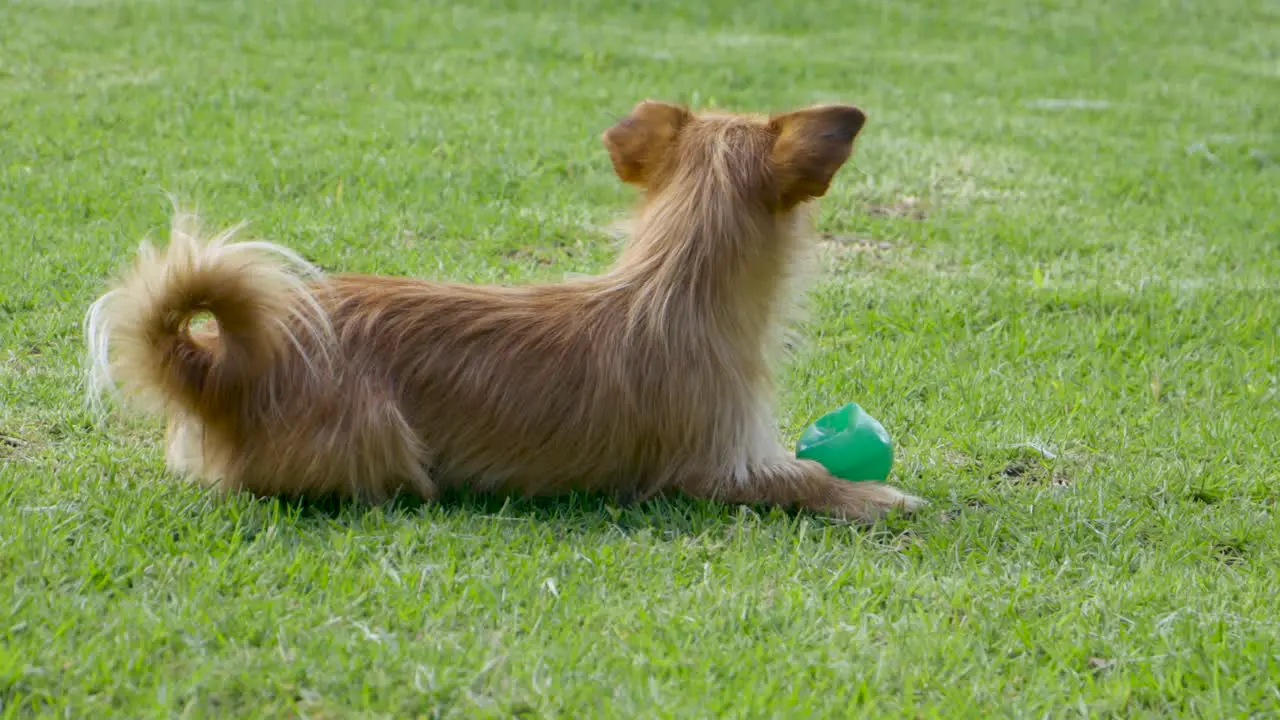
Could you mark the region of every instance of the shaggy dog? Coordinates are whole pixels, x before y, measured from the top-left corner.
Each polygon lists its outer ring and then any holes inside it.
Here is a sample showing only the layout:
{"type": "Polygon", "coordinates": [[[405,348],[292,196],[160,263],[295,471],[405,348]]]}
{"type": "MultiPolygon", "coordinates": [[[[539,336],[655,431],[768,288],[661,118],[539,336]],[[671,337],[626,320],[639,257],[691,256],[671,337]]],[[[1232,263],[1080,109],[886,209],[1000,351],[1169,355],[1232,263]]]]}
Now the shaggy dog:
{"type": "Polygon", "coordinates": [[[778,442],[770,362],[778,352],[794,283],[812,244],[805,232],[807,202],[823,195],[849,155],[866,115],[852,106],[817,106],[768,117],[694,112],[674,105],[646,100],[602,135],[616,174],[644,191],[628,243],[615,264],[600,277],[521,287],[484,287],[386,276],[322,275],[292,252],[273,244],[202,234],[193,217],[178,214],[166,250],[143,245],[131,270],[87,312],[86,325],[96,391],[119,385],[130,404],[167,417],[168,467],[210,485],[263,495],[352,496],[375,502],[401,492],[432,500],[446,486],[538,496],[585,489],[639,499],[670,490],[726,502],[798,507],[870,523],[895,508],[912,511],[924,502],[883,483],[838,480],[815,462],[797,459],[778,442]],[[197,331],[191,321],[204,314],[214,321],[197,331]]]}

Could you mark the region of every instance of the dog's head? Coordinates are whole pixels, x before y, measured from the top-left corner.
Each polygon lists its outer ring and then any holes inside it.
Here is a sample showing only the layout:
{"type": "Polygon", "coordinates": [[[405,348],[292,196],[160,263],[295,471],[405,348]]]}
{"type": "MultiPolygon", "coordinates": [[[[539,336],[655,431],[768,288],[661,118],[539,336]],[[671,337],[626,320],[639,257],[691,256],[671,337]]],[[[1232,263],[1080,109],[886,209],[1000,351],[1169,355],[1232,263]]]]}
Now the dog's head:
{"type": "Polygon", "coordinates": [[[759,116],[713,113],[695,113],[681,106],[646,99],[602,135],[619,179],[643,188],[651,198],[685,180],[709,177],[739,193],[754,197],[776,211],[788,211],[800,203],[825,195],[835,174],[851,156],[854,141],[867,119],[860,109],[847,105],[821,105],[770,116],[759,116]]]}

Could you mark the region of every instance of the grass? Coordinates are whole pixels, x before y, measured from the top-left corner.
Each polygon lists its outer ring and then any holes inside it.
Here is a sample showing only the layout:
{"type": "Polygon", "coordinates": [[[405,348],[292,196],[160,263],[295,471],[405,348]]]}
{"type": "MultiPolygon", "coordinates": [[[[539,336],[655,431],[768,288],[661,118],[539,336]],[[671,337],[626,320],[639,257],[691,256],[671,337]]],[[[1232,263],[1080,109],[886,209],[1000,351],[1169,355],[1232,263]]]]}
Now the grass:
{"type": "Polygon", "coordinates": [[[16,0],[0,12],[0,716],[375,717],[1274,716],[1280,712],[1280,535],[1276,528],[1280,478],[1280,7],[1270,0],[880,3],[816,0],[790,9],[764,2],[533,2],[16,0]],[[826,278],[815,290],[804,342],[782,374],[782,432],[791,440],[818,413],[854,398],[882,420],[898,441],[897,483],[933,501],[923,517],[862,529],[813,516],[669,500],[623,509],[591,496],[539,503],[458,497],[440,505],[324,506],[212,496],[166,476],[155,422],[95,422],[81,403],[79,318],[143,235],[165,233],[169,191],[221,225],[250,219],[252,233],[284,242],[328,268],[515,283],[601,269],[613,252],[602,227],[630,202],[597,140],[600,131],[644,96],[746,110],[784,109],[821,100],[853,100],[871,115],[856,156],[822,207],[826,278]]]}

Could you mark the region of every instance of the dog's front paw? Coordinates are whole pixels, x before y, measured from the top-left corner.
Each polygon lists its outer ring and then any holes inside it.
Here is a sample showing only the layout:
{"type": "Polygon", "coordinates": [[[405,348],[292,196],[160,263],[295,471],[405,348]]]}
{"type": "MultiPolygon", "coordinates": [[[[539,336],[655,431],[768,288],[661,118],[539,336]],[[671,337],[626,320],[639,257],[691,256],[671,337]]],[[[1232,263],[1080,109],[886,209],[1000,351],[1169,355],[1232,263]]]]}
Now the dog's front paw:
{"type": "Polygon", "coordinates": [[[900,498],[895,503],[894,507],[901,510],[907,514],[913,514],[929,505],[929,503],[926,499],[903,492],[894,488],[900,498]]]}
{"type": "Polygon", "coordinates": [[[929,504],[925,499],[907,493],[891,485],[872,482],[859,482],[848,485],[851,496],[847,515],[866,522],[874,522],[896,511],[908,515],[914,514],[929,504]]]}

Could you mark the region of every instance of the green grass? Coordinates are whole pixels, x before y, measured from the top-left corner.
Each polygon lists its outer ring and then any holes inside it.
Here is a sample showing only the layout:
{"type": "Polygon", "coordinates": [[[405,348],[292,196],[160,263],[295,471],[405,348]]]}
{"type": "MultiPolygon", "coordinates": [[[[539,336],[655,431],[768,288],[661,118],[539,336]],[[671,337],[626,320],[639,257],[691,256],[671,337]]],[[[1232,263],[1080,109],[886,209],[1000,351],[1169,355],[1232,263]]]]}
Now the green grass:
{"type": "Polygon", "coordinates": [[[806,717],[811,716],[1273,716],[1280,712],[1280,530],[1280,352],[1280,7],[1273,0],[882,3],[818,0],[788,10],[762,1],[560,3],[541,11],[534,2],[64,1],[13,0],[0,13],[0,716],[806,717]],[[457,498],[441,505],[321,506],[211,496],[165,475],[157,423],[93,420],[81,402],[79,319],[144,234],[164,235],[171,192],[220,225],[250,219],[252,233],[287,243],[327,268],[514,284],[603,268],[614,249],[601,228],[631,201],[612,174],[597,135],[644,96],[745,110],[785,109],[821,100],[855,101],[871,115],[854,160],[822,207],[825,270],[800,347],[782,375],[781,431],[791,440],[815,415],[853,398],[882,420],[900,444],[895,482],[933,501],[924,516],[865,529],[810,516],[671,500],[622,509],[591,496],[541,503],[457,498]]]}

